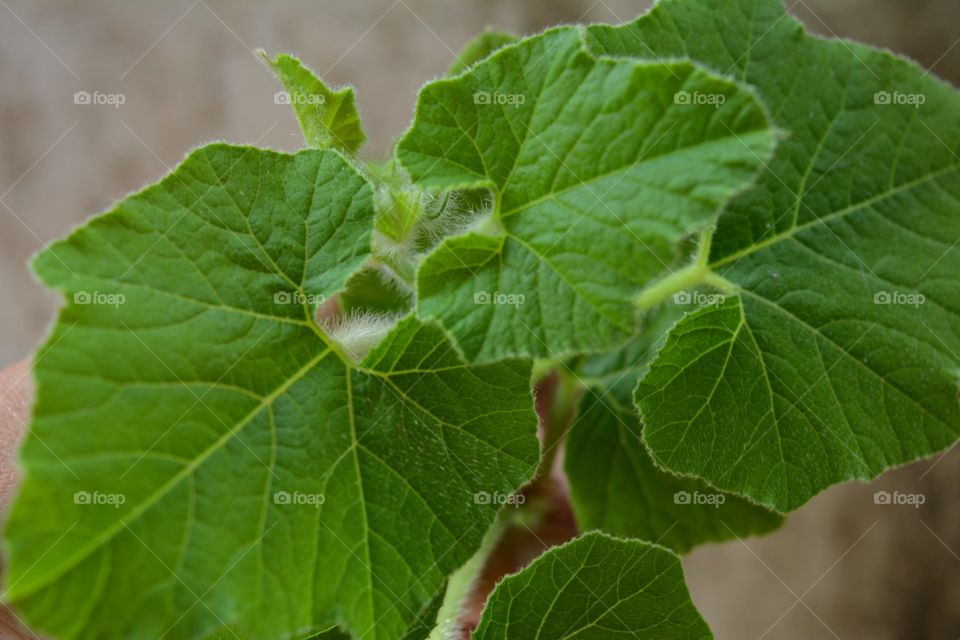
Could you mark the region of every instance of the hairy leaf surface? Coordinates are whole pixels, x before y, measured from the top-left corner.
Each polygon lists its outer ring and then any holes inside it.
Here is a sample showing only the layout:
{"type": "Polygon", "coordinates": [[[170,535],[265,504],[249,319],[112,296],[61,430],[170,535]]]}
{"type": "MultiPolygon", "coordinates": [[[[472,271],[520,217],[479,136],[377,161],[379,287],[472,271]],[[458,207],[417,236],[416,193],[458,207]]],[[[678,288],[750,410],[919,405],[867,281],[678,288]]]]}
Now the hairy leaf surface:
{"type": "Polygon", "coordinates": [[[271,59],[264,57],[286,89],[285,93],[276,94],[293,107],[308,146],[325,149],[335,149],[347,152],[355,152],[365,143],[366,137],[356,105],[353,87],[344,87],[336,91],[331,89],[297,58],[286,54],[280,54],[271,59]]]}
{"type": "Polygon", "coordinates": [[[491,595],[479,625],[473,636],[474,640],[530,640],[540,638],[555,640],[614,640],[624,638],[655,638],[659,640],[702,640],[712,638],[712,634],[689,598],[679,557],[662,547],[635,540],[619,540],[597,533],[590,533],[563,546],[551,549],[525,569],[499,583],[491,595]]]}
{"type": "Polygon", "coordinates": [[[505,47],[459,76],[432,82],[421,91],[413,126],[398,145],[398,156],[419,186],[437,189],[487,187],[496,194],[492,219],[472,232],[449,238],[427,257],[418,273],[419,315],[441,319],[471,359],[484,361],[512,355],[551,357],[587,350],[605,350],[630,338],[636,321],[630,297],[670,263],[677,239],[707,224],[720,203],[747,184],[774,144],[765,111],[749,90],[686,62],[661,63],[595,58],[584,52],[579,29],[562,27],[505,47]],[[676,98],[681,95],[722,96],[722,105],[690,104],[676,98]]]}
{"type": "Polygon", "coordinates": [[[737,197],[721,216],[709,256],[709,274],[725,279],[733,293],[723,305],[707,307],[679,323],[635,396],[645,421],[644,437],[658,463],[677,472],[689,473],[783,511],[794,509],[834,482],[872,478],[888,468],[927,456],[952,444],[960,431],[958,383],[960,356],[960,93],[905,60],[856,43],[812,37],[773,0],[664,0],[648,15],[626,26],[591,28],[589,40],[597,53],[643,57],[683,55],[756,86],[779,126],[790,134],[755,187],[737,197]]]}
{"type": "Polygon", "coordinates": [[[256,638],[288,638],[333,624],[368,638],[400,638],[453,570],[474,553],[497,509],[473,499],[477,491],[512,493],[533,473],[538,456],[528,363],[514,361],[467,367],[442,330],[408,317],[359,365],[344,357],[313,320],[315,305],[338,290],[369,254],[373,196],[366,180],[337,152],[311,150],[292,155],[217,144],[192,153],[174,173],[51,246],[35,260],[39,277],[68,296],[51,336],[37,358],[38,402],[21,458],[26,477],[7,526],[7,596],[37,628],[65,638],[193,638],[226,626],[256,638]]]}
{"type": "Polygon", "coordinates": [[[565,470],[570,483],[571,501],[581,530],[598,529],[616,535],[651,540],[681,554],[702,543],[770,532],[782,524],[783,517],[734,495],[721,492],[698,480],[681,478],[656,468],[641,439],[642,426],[634,409],[632,393],[668,329],[682,316],[677,307],[665,307],[646,325],[638,338],[619,351],[590,358],[580,369],[577,376],[591,385],[582,399],[565,447],[565,470]]]}

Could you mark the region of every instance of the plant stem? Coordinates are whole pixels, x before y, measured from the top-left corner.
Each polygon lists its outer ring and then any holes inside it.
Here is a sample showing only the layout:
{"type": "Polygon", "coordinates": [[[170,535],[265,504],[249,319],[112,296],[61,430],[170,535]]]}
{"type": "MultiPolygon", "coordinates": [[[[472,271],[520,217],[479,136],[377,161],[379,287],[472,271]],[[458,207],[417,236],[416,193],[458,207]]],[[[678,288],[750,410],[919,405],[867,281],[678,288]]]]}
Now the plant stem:
{"type": "Polygon", "coordinates": [[[709,227],[702,232],[697,254],[694,262],[679,270],[672,273],[644,289],[634,300],[634,304],[642,311],[650,310],[668,299],[676,293],[703,285],[708,285],[728,293],[736,289],[735,285],[713,272],[709,264],[709,257],[714,227],[709,227]]]}
{"type": "MultiPolygon", "coordinates": [[[[502,552],[501,543],[508,531],[532,531],[556,509],[555,501],[559,486],[551,475],[557,454],[571,424],[582,389],[575,372],[580,366],[574,362],[572,372],[562,363],[555,361],[539,361],[539,369],[544,372],[537,382],[538,394],[538,410],[542,423],[543,456],[536,475],[522,492],[528,500],[520,509],[507,507],[501,509],[476,553],[449,578],[443,602],[437,616],[436,626],[427,640],[448,640],[459,639],[462,632],[461,624],[469,602],[493,556],[502,552]]],[[[543,542],[542,536],[535,536],[538,541],[543,542]]]]}
{"type": "Polygon", "coordinates": [[[443,603],[437,615],[437,625],[426,640],[451,640],[460,630],[459,623],[461,614],[490,555],[495,550],[500,539],[508,528],[512,519],[511,509],[501,509],[492,525],[483,539],[479,548],[470,559],[449,577],[443,603]]]}
{"type": "Polygon", "coordinates": [[[572,423],[582,390],[576,373],[569,370],[562,363],[554,369],[552,377],[553,386],[549,404],[545,409],[543,416],[543,457],[534,482],[549,480],[557,456],[562,443],[572,423]]]}

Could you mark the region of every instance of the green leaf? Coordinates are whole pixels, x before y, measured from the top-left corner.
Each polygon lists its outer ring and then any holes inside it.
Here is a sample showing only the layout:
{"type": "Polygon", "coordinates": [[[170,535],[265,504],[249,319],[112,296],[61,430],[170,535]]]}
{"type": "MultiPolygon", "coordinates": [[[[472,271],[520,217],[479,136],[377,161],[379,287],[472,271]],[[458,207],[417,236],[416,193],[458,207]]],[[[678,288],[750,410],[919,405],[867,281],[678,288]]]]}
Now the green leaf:
{"type": "Polygon", "coordinates": [[[486,29],[485,31],[468,42],[448,70],[448,75],[457,75],[476,63],[484,59],[497,50],[518,40],[516,35],[509,33],[486,29]]]}
{"type": "Polygon", "coordinates": [[[451,330],[470,359],[484,361],[512,355],[558,357],[571,352],[608,349],[630,338],[636,321],[630,297],[671,262],[676,240],[706,225],[720,203],[745,185],[774,145],[765,111],[749,90],[685,62],[657,63],[593,58],[583,51],[580,30],[563,26],[503,48],[462,75],[429,83],[420,94],[413,126],[398,144],[398,157],[418,185],[430,189],[489,188],[496,194],[492,218],[471,232],[447,239],[421,264],[418,275],[418,314],[438,318],[451,330]],[[679,104],[676,97],[683,91],[717,97],[723,105],[679,104]]]}
{"type": "Polygon", "coordinates": [[[537,461],[536,419],[530,396],[530,363],[515,361],[468,367],[440,328],[407,317],[358,365],[313,322],[314,303],[335,293],[368,256],[373,212],[371,186],[338,152],[310,150],[293,155],[216,144],[196,151],[167,179],[127,199],[40,254],[34,265],[42,280],[68,297],[51,335],[35,360],[39,399],[20,460],[26,476],[6,527],[6,596],[38,630],[65,638],[194,638],[227,626],[257,639],[288,638],[332,624],[371,639],[398,639],[452,571],[475,552],[497,508],[474,500],[477,491],[512,493],[533,474],[537,461]]]}
{"type": "Polygon", "coordinates": [[[354,88],[344,87],[337,91],[329,89],[316,74],[295,57],[281,53],[271,60],[261,51],[261,53],[287,91],[275,94],[275,101],[289,103],[295,111],[306,142],[308,146],[324,149],[336,149],[354,154],[367,140],[355,102],[354,88]]]}
{"type": "Polygon", "coordinates": [[[624,349],[588,360],[579,374],[591,384],[580,404],[578,415],[568,435],[565,450],[565,469],[570,484],[571,500],[580,530],[600,529],[611,534],[652,540],[679,553],[684,553],[699,544],[770,532],[782,524],[784,518],[735,495],[720,492],[699,480],[680,478],[656,468],[641,440],[641,425],[633,407],[632,392],[658,347],[664,334],[681,315],[678,307],[666,307],[655,316],[641,334],[624,349]]]}
{"type": "MultiPolygon", "coordinates": [[[[775,0],[667,0],[631,25],[590,29],[590,44],[599,53],[650,57],[684,55],[756,86],[788,137],[754,188],[735,198],[720,218],[708,259],[674,281],[694,274],[720,284],[729,291],[725,304],[707,307],[680,322],[635,395],[645,423],[644,438],[658,464],[677,472],[694,475],[782,511],[794,509],[834,482],[872,478],[889,468],[927,456],[954,443],[960,431],[957,385],[960,372],[960,211],[960,93],[906,60],[859,44],[810,36],[775,0]]],[[[654,288],[669,294],[670,278],[654,288]]]]}
{"type": "Polygon", "coordinates": [[[685,585],[680,559],[667,549],[636,540],[619,540],[597,533],[589,533],[563,546],[549,550],[522,571],[501,581],[489,598],[480,623],[473,636],[474,640],[530,640],[534,638],[593,640],[629,638],[655,638],[659,640],[696,640],[713,638],[710,631],[691,601],[685,585]]]}

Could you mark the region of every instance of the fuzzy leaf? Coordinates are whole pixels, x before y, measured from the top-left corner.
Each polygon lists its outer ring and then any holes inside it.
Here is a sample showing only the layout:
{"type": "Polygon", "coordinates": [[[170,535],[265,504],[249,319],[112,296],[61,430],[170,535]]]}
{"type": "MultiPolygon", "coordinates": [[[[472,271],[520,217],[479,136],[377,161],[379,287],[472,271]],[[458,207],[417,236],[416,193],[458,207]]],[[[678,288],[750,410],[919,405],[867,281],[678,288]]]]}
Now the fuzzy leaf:
{"type": "Polygon", "coordinates": [[[275,94],[275,100],[290,104],[296,113],[307,146],[324,149],[336,149],[353,154],[362,146],[366,138],[355,102],[354,88],[345,87],[335,91],[327,87],[323,81],[297,58],[286,54],[280,54],[271,59],[262,54],[287,91],[275,94]]]}
{"type": "Polygon", "coordinates": [[[448,238],[421,265],[418,276],[418,314],[438,318],[451,330],[470,359],[485,361],[511,355],[550,357],[586,350],[605,350],[628,339],[636,326],[630,297],[671,262],[676,240],[708,223],[719,204],[747,183],[774,145],[765,112],[750,91],[686,62],[661,63],[593,58],[582,50],[580,30],[563,26],[503,48],[462,75],[429,83],[421,92],[413,126],[398,145],[398,157],[419,186],[435,189],[486,187],[495,192],[495,208],[484,230],[448,238]],[[715,96],[722,105],[684,104],[676,98],[683,93],[715,96]]]}
{"type": "Polygon", "coordinates": [[[165,180],[124,201],[39,255],[34,268],[48,285],[67,294],[67,303],[37,361],[38,399],[31,428],[20,457],[26,476],[6,527],[7,597],[37,629],[68,639],[194,638],[227,626],[259,640],[290,637],[333,624],[370,639],[399,639],[451,572],[473,554],[495,514],[496,505],[476,504],[476,491],[511,493],[530,477],[539,458],[528,363],[513,361],[478,367],[466,367],[442,330],[408,317],[359,365],[345,358],[313,321],[314,302],[336,292],[369,254],[373,197],[367,183],[337,151],[304,151],[294,155],[216,144],[196,151],[165,180]]]}
{"type": "Polygon", "coordinates": [[[536,638],[555,640],[616,640],[624,638],[647,638],[661,640],[703,640],[712,638],[712,634],[689,598],[679,557],[662,547],[635,540],[619,540],[596,533],[590,533],[563,546],[549,550],[525,569],[499,583],[487,602],[480,624],[473,636],[474,640],[530,640],[536,638]]]}
{"type": "Polygon", "coordinates": [[[794,509],[834,482],[875,477],[887,469],[950,447],[960,432],[958,381],[960,368],[960,93],[906,60],[856,43],[812,37],[773,0],[664,0],[648,15],[622,27],[590,29],[591,47],[599,53],[646,57],[683,55],[756,86],[788,137],[755,187],[736,198],[720,218],[707,263],[709,275],[732,291],[724,304],[704,308],[678,324],[635,397],[645,422],[644,437],[658,463],[783,511],[794,509]]]}
{"type": "Polygon", "coordinates": [[[589,359],[580,370],[580,376],[591,383],[581,403],[565,447],[565,470],[570,483],[571,501],[581,530],[599,529],[611,534],[651,540],[681,554],[702,543],[771,532],[782,524],[783,517],[734,495],[720,492],[701,481],[677,477],[655,467],[641,439],[641,425],[633,407],[632,392],[653,356],[664,334],[680,316],[675,308],[668,307],[658,314],[628,346],[618,351],[589,359]]]}

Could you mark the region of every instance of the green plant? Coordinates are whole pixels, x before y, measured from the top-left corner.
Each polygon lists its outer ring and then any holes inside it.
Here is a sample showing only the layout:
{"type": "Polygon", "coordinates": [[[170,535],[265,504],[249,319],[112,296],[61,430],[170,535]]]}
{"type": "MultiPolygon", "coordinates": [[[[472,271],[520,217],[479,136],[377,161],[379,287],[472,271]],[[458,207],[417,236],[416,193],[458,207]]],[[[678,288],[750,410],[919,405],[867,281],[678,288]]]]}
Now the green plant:
{"type": "Polygon", "coordinates": [[[467,48],[448,75],[421,90],[413,124],[384,163],[358,157],[364,136],[351,88],[333,91],[290,55],[268,60],[287,90],[309,147],[294,155],[217,143],[196,150],[171,174],[50,246],[33,263],[39,278],[68,298],[35,366],[39,397],[21,458],[26,476],[6,526],[6,597],[36,628],[62,638],[439,638],[457,633],[457,614],[501,532],[544,516],[534,488],[553,487],[550,474],[560,444],[582,538],[549,551],[492,593],[475,638],[710,637],[686,593],[677,555],[702,542],[765,532],[830,484],[869,477],[951,446],[959,432],[960,321],[960,94],[904,59],[857,44],[811,37],[773,0],[664,0],[649,13],[623,26],[559,27],[525,39],[489,32],[467,48]],[[541,409],[542,448],[531,388],[542,398],[549,383],[551,404],[541,409]]]}

